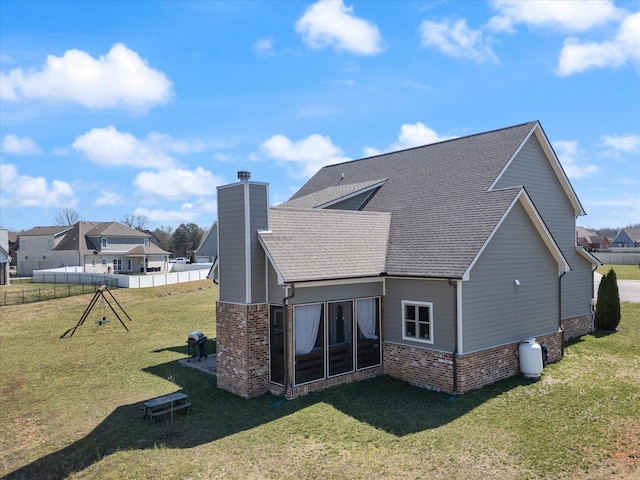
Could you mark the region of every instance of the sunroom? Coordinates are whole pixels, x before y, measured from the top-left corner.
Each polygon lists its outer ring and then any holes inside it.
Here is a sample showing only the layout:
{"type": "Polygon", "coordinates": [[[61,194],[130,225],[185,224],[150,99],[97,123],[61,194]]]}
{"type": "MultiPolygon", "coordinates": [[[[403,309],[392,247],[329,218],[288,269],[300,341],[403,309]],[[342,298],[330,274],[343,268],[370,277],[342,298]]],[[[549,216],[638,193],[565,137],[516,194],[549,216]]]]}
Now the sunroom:
{"type": "Polygon", "coordinates": [[[281,305],[270,307],[270,330],[269,334],[270,366],[270,383],[281,385],[291,382],[295,387],[350,374],[381,365],[382,361],[381,338],[381,304],[380,297],[365,297],[294,305],[290,310],[294,314],[290,325],[294,328],[291,337],[293,345],[289,350],[291,358],[288,364],[293,366],[289,382],[285,382],[285,371],[286,345],[284,339],[285,326],[284,310],[281,305]]]}

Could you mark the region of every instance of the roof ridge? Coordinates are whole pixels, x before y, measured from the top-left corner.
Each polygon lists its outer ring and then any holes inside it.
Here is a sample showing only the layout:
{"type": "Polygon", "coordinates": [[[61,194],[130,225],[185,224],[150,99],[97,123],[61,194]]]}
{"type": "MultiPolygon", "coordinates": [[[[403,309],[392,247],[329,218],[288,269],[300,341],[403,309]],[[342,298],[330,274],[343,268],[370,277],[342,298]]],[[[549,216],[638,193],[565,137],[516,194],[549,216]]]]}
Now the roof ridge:
{"type": "Polygon", "coordinates": [[[407,148],[400,149],[360,158],[324,166],[321,170],[327,168],[335,167],[341,165],[348,164],[371,159],[393,154],[415,150],[436,145],[440,145],[451,142],[494,133],[506,130],[518,128],[527,125],[533,125],[540,122],[536,119],[535,121],[525,122],[519,124],[476,133],[459,137],[451,138],[448,139],[407,148]]]}

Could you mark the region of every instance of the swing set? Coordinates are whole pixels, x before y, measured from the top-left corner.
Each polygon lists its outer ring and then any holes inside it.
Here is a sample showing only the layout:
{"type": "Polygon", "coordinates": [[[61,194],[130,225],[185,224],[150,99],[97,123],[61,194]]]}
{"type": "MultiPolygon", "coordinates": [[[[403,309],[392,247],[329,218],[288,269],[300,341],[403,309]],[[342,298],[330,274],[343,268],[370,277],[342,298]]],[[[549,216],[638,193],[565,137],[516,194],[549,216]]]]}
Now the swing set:
{"type": "Polygon", "coordinates": [[[105,291],[120,309],[121,313],[125,315],[130,322],[131,319],[122,306],[118,302],[109,290],[106,285],[102,285],[97,291],[78,322],[74,327],[67,330],[60,337],[61,339],[72,337],[78,327],[80,327],[85,321],[99,300],[101,300],[101,312],[100,319],[94,323],[99,326],[101,326],[112,322],[107,316],[105,310],[105,305],[108,305],[114,315],[120,322],[127,332],[129,331],[126,325],[116,311],[105,295],[105,291]]]}

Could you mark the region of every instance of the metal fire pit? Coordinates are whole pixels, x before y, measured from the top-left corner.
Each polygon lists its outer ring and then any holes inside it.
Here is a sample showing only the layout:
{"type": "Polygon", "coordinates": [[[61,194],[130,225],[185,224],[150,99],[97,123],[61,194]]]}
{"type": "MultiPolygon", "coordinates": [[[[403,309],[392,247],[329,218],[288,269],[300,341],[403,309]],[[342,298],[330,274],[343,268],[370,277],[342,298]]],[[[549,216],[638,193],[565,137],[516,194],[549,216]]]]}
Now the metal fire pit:
{"type": "Polygon", "coordinates": [[[193,358],[197,358],[200,362],[202,357],[207,358],[206,348],[206,344],[207,338],[202,332],[195,331],[188,334],[187,342],[187,363],[193,358]]]}

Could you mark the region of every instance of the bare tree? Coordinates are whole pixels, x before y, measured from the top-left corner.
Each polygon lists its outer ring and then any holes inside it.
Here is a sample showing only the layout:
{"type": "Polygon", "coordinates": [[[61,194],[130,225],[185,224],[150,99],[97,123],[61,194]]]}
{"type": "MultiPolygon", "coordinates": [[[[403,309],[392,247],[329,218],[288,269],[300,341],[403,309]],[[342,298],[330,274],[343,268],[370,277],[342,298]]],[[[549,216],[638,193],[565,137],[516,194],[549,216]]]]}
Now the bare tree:
{"type": "Polygon", "coordinates": [[[149,220],[148,217],[142,214],[130,214],[132,215],[126,214],[128,215],[124,215],[121,221],[122,223],[130,228],[133,228],[137,230],[144,230],[149,220]]]}
{"type": "Polygon", "coordinates": [[[65,208],[55,215],[55,219],[56,225],[64,226],[68,226],[73,225],[79,221],[79,216],[78,212],[73,209],[69,208],[65,208]]]}

